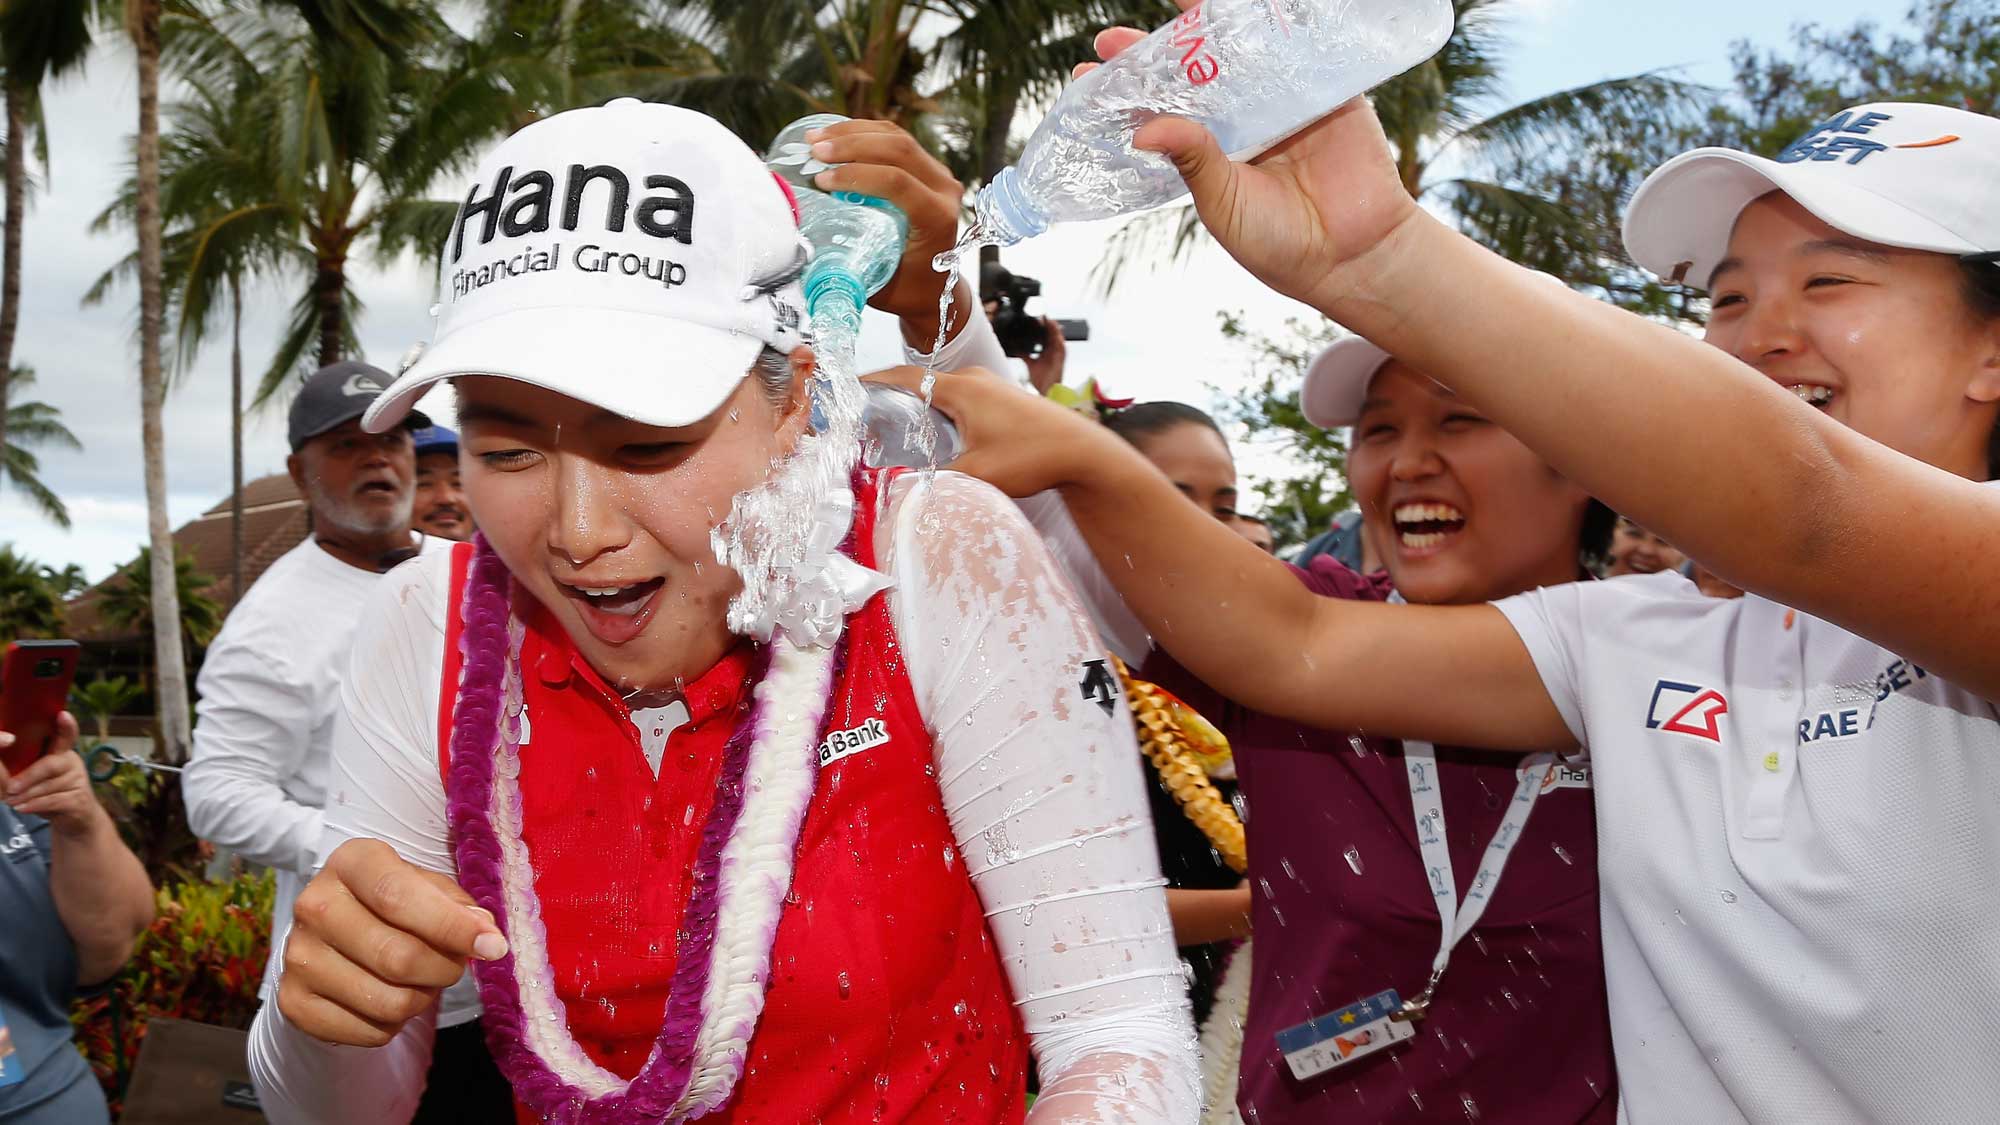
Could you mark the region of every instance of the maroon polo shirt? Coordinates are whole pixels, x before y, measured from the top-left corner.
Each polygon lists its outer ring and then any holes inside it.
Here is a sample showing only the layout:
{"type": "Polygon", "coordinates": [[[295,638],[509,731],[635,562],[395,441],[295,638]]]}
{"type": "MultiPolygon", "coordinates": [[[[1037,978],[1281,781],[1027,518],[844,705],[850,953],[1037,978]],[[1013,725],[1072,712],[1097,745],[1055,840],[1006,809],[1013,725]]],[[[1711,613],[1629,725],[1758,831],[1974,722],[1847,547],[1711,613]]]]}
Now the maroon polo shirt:
{"type": "MultiPolygon", "coordinates": [[[[1415,1039],[1304,1081],[1295,1080],[1275,1044],[1276,1032],[1393,987],[1408,1000],[1422,990],[1440,939],[1440,922],[1423,869],[1400,742],[1317,730],[1236,706],[1202,684],[1158,651],[1143,672],[1210,718],[1231,740],[1244,801],[1253,901],[1253,978],[1237,1101],[1249,1125],[1344,1121],[1560,1125],[1614,1121],[1617,1102],[1599,935],[1594,814],[1588,788],[1555,788],[1542,794],[1479,925],[1455,948],[1446,974],[1415,1039]]],[[[1438,746],[1437,757],[1448,841],[1461,900],[1515,788],[1519,755],[1438,746]]],[[[1386,580],[1366,578],[1321,557],[1300,580],[1323,596],[1382,602],[1390,593],[1386,580]]]]}

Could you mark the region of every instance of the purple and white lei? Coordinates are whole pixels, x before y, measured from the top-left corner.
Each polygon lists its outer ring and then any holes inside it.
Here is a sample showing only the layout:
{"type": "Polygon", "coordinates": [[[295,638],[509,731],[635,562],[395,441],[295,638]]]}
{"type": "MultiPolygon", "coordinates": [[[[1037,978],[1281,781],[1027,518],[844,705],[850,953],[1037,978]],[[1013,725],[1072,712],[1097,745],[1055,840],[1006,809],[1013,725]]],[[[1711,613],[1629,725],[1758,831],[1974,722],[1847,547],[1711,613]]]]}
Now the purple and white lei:
{"type": "Polygon", "coordinates": [[[726,742],[716,800],[705,823],[663,1025],[641,1072],[628,1082],[595,1063],[569,1033],[563,1002],[557,993],[527,845],[521,836],[522,806],[519,788],[522,693],[519,661],[523,628],[511,612],[511,576],[483,537],[478,537],[465,591],[461,640],[463,674],[452,727],[448,795],[460,884],[497,919],[510,948],[500,960],[473,963],[490,1046],[520,1101],[547,1122],[612,1124],[688,1122],[726,1103],[742,1074],[750,1039],[763,1008],[772,947],[817,769],[815,743],[845,644],[800,648],[782,635],[763,649],[764,666],[756,673],[752,711],[726,742]]]}

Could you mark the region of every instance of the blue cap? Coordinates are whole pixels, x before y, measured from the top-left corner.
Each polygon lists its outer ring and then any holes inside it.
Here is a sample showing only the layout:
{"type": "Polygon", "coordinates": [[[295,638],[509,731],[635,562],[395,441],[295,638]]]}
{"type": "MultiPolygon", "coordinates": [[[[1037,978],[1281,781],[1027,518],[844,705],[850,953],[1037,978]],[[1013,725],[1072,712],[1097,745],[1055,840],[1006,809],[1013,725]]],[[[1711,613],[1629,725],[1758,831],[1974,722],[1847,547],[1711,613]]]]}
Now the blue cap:
{"type": "Polygon", "coordinates": [[[449,452],[456,454],[459,445],[458,436],[453,430],[439,425],[429,425],[414,431],[413,435],[416,455],[420,456],[434,452],[449,452]]]}

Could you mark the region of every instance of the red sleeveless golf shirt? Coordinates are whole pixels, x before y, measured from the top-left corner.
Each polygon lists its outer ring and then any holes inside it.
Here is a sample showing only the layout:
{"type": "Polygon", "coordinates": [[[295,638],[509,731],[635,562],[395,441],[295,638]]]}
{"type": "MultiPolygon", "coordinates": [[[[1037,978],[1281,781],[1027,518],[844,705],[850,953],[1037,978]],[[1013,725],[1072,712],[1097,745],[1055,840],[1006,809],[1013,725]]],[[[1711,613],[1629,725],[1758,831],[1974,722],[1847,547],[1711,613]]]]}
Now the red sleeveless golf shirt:
{"type": "MultiPolygon", "coordinates": [[[[774,944],[767,1001],[732,1101],[705,1120],[788,1125],[806,1122],[1017,1122],[1024,1116],[1026,1042],[998,956],[942,806],[928,734],[910,685],[884,594],[878,594],[848,619],[848,648],[821,731],[824,746],[876,742],[822,766],[803,826],[793,876],[774,944]]],[[[557,985],[571,1033],[600,1065],[628,1079],[642,1068],[661,1025],[702,828],[714,795],[725,741],[750,710],[750,645],[743,642],[684,690],[690,720],[670,733],[655,777],[627,706],[576,653],[563,627],[539,605],[523,608],[522,674],[528,730],[520,752],[524,826],[557,985]]],[[[438,737],[443,767],[459,673],[460,604],[470,545],[454,553],[438,737]]],[[[872,567],[876,492],[889,479],[869,472],[856,490],[856,559],[872,567]]]]}

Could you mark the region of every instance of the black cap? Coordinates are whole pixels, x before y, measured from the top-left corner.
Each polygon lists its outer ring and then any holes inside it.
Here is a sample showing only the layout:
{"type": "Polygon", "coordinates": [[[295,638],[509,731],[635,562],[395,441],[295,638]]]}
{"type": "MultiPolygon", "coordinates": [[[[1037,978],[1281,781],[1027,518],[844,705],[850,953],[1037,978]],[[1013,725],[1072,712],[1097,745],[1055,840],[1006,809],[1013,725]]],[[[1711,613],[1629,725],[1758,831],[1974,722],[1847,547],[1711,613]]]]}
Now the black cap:
{"type": "MultiPolygon", "coordinates": [[[[388,373],[369,364],[349,360],[324,366],[305,380],[290,406],[288,434],[291,449],[295,454],[311,439],[359,417],[393,380],[388,373]]],[[[430,420],[419,412],[411,411],[403,423],[406,428],[417,429],[431,426],[430,420]]]]}

